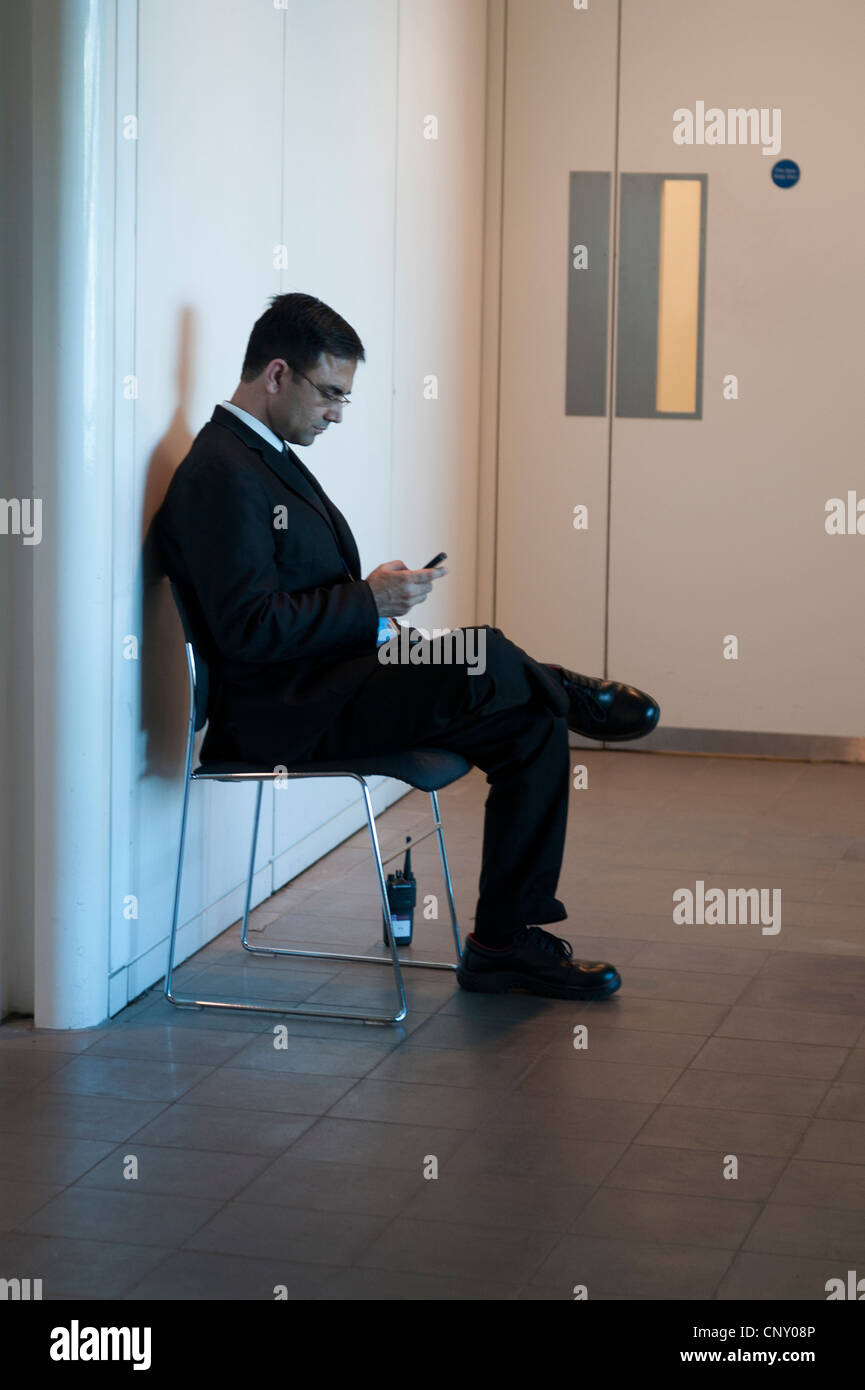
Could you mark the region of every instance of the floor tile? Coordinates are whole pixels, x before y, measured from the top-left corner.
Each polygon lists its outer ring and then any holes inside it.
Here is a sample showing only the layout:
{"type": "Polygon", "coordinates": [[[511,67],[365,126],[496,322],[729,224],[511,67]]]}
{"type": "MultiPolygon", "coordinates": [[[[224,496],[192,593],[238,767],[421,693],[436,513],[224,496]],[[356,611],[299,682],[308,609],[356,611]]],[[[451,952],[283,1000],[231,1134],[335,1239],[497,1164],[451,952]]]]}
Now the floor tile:
{"type": "Polygon", "coordinates": [[[7,1181],[0,1184],[0,1231],[8,1231],[18,1227],[31,1215],[49,1203],[61,1190],[57,1184],[40,1183],[29,1181],[7,1181]]]}
{"type": "Polygon", "coordinates": [[[830,1080],[838,1074],[847,1056],[847,1049],[840,1047],[818,1046],[802,1043],[716,1037],[708,1040],[691,1064],[691,1070],[728,1071],[738,1073],[784,1076],[793,1078],[830,1080]]]}
{"type": "Polygon", "coordinates": [[[637,1136],[635,1143],[685,1148],[709,1149],[721,1154],[749,1154],[782,1157],[793,1155],[808,1125],[807,1118],[794,1115],[749,1113],[726,1109],[708,1109],[668,1103],[658,1107],[637,1136]]]}
{"type": "Polygon", "coordinates": [[[99,1028],[80,1030],[36,1029],[31,1019],[7,1020],[0,1024],[0,1053],[49,1051],[74,1054],[86,1051],[105,1036],[105,1029],[99,1028]]]}
{"type": "Polygon", "coordinates": [[[679,1033],[666,1033],[604,1027],[602,1015],[599,1022],[588,1025],[585,1050],[576,1048],[573,1030],[558,1029],[556,1037],[538,1063],[538,1071],[552,1059],[561,1062],[578,1057],[613,1063],[632,1063],[651,1066],[667,1066],[682,1069],[692,1062],[704,1046],[703,1039],[697,1036],[679,1033]]]}
{"type": "Polygon", "coordinates": [[[865,1021],[854,1015],[820,1014],[798,1009],[766,1009],[735,1005],[716,1030],[716,1037],[727,1036],[737,1038],[784,1042],[800,1042],[815,1046],[831,1046],[850,1047],[861,1033],[865,1021]]]}
{"type": "Polygon", "coordinates": [[[628,1143],[637,1135],[656,1108],[655,1102],[635,1102],[611,1099],[605,1096],[586,1099],[581,1097],[534,1093],[521,1089],[502,1096],[492,1119],[485,1127],[487,1135],[497,1135],[500,1141],[512,1135],[518,1136],[530,1132],[550,1143],[561,1137],[628,1143]]]}
{"type": "Polygon", "coordinates": [[[332,1276],[322,1290],[320,1298],[338,1301],[448,1301],[506,1301],[516,1297],[517,1285],[510,1285],[486,1278],[472,1280],[412,1273],[402,1269],[396,1270],[364,1268],[348,1268],[332,1276]]]}
{"type": "Polygon", "coordinates": [[[819,1118],[865,1122],[865,1084],[841,1083],[832,1085],[822,1102],[817,1112],[819,1118]]]}
{"type": "Polygon", "coordinates": [[[225,1153],[276,1156],[282,1153],[301,1135],[315,1123],[315,1116],[269,1112],[250,1109],[239,1112],[235,1107],[185,1104],[181,1102],[164,1109],[153,1121],[136,1128],[133,1142],[158,1146],[174,1146],[186,1149],[202,1149],[225,1153]]]}
{"type": "Polygon", "coordinates": [[[570,1230],[581,1237],[625,1240],[631,1242],[650,1242],[699,1245],[722,1249],[737,1249],[760,1213],[760,1203],[668,1192],[614,1189],[606,1186],[592,1196],[585,1208],[570,1222],[570,1230]]]}
{"type": "Polygon", "coordinates": [[[79,1178],[113,1150],[113,1143],[84,1139],[64,1138],[62,1142],[53,1142],[44,1135],[2,1131],[0,1135],[0,1181],[27,1181],[63,1187],[79,1178]]]}
{"type": "Polygon", "coordinates": [[[245,1044],[231,1059],[231,1068],[249,1068],[256,1071],[279,1073],[301,1073],[312,1076],[336,1076],[359,1078],[368,1074],[393,1052],[392,1042],[384,1037],[380,1042],[370,1031],[369,1039],[356,1037],[332,1038],[306,1037],[300,1034],[288,1035],[275,1030],[274,1035],[264,1034],[245,1044]]]}
{"type": "Polygon", "coordinates": [[[806,1012],[853,1015],[865,1022],[865,987],[857,983],[846,983],[816,979],[810,983],[804,980],[761,975],[748,986],[737,1001],[740,1006],[767,1009],[800,1009],[806,1012]]]}
{"type": "Polygon", "coordinates": [[[624,1145],[612,1142],[580,1139],[561,1134],[540,1134],[529,1131],[513,1131],[509,1133],[489,1132],[469,1136],[450,1160],[449,1167],[454,1173],[484,1173],[543,1178],[576,1185],[597,1186],[621,1157],[624,1145]]]}
{"type": "Polygon", "coordinates": [[[62,1093],[50,1093],[40,1090],[15,1096],[0,1107],[0,1132],[33,1134],[120,1142],[165,1109],[165,1102],[124,1099],[101,1095],[86,1095],[62,1093]]]}
{"type": "Polygon", "coordinates": [[[280,1015],[261,1012],[244,1012],[240,1010],[182,1007],[173,1005],[159,992],[146,1002],[146,1006],[130,1018],[126,1018],[126,1009],[112,1019],[107,1027],[107,1036],[112,1037],[117,1033],[166,1024],[174,1030],[185,1029],[203,1032],[211,1030],[245,1033],[261,1033],[273,1027],[274,1023],[282,1021],[280,1015]]]}
{"type": "Polygon", "coordinates": [[[856,1261],[861,1261],[865,1238],[865,1210],[822,1207],[818,1213],[811,1207],[772,1202],[765,1207],[744,1243],[743,1250],[763,1253],[782,1254],[798,1257],[836,1259],[857,1268],[856,1261]]]}
{"type": "Polygon", "coordinates": [[[0,1266],[5,1272],[14,1270],[17,1278],[42,1279],[42,1297],[44,1301],[112,1300],[121,1297],[150,1271],[157,1269],[170,1251],[165,1247],[25,1234],[13,1232],[0,1236],[0,1266]]]}
{"type": "Polygon", "coordinates": [[[786,1165],[785,1158],[748,1154],[741,1157],[735,1177],[725,1175],[730,1169],[722,1154],[712,1151],[668,1147],[646,1143],[631,1145],[617,1165],[604,1181],[604,1187],[710,1197],[741,1202],[764,1202],[770,1198],[786,1165]]]}
{"type": "Polygon", "coordinates": [[[332,1212],[353,1212],[383,1217],[397,1215],[424,1184],[420,1171],[404,1170],[359,1164],[308,1160],[292,1152],[271,1163],[238,1197],[238,1201],[299,1207],[332,1212]]]}
{"type": "Polygon", "coordinates": [[[493,1051],[485,1052],[468,1048],[436,1049],[409,1044],[387,1055],[369,1074],[370,1081],[393,1081],[498,1090],[508,1089],[523,1075],[534,1059],[523,1052],[499,1054],[493,1051]]]}
{"type": "Polygon", "coordinates": [[[515,1089],[537,1095],[581,1097],[588,1102],[596,1098],[629,1101],[659,1102],[668,1094],[681,1074],[681,1067],[644,1065],[603,1061],[584,1052],[574,1051],[572,1059],[563,1060],[542,1058],[535,1063],[515,1089]]]}
{"type": "Polygon", "coordinates": [[[187,1063],[210,1067],[219,1065],[241,1051],[246,1045],[245,1035],[233,1030],[179,1028],[167,1022],[149,1027],[144,1025],[117,1031],[94,1044],[88,1051],[88,1057],[105,1058],[121,1058],[143,1061],[155,1061],[178,1064],[187,1063]]]}
{"type": "Polygon", "coordinates": [[[492,1229],[486,1226],[438,1221],[412,1220],[404,1216],[395,1219],[379,1237],[370,1244],[356,1262],[360,1266],[473,1279],[515,1283],[528,1277],[550,1251],[557,1237],[550,1231],[517,1229],[492,1229]]]}
{"type": "Polygon", "coordinates": [[[808,1127],[796,1157],[825,1161],[833,1161],[865,1164],[865,1126],[862,1122],[816,1118],[808,1127]]]}
{"type": "Polygon", "coordinates": [[[199,999],[236,1000],[241,1002],[289,1004],[305,1002],[337,973],[331,969],[317,972],[293,971],[287,962],[279,966],[233,966],[209,965],[201,969],[192,971],[177,980],[177,990],[199,999]]]}
{"type": "Polygon", "coordinates": [[[132,1184],[127,1182],[125,1192],[116,1192],[100,1189],[70,1188],[55,1197],[19,1226],[23,1233],[144,1245],[173,1246],[193,1233],[219,1209],[220,1203],[199,1198],[155,1195],[132,1190],[132,1184]]]}
{"type": "Polygon", "coordinates": [[[733,1257],[733,1251],[690,1244],[649,1243],[569,1235],[564,1237],[536,1271],[530,1282],[547,1287],[554,1285],[572,1290],[579,1286],[586,1287],[589,1300],[629,1298],[684,1301],[710,1299],[733,1257]]]}
{"type": "Polygon", "coordinates": [[[223,1067],[186,1092],[183,1100],[190,1105],[236,1107],[240,1110],[259,1110],[313,1115],[323,1113],[356,1084],[356,1077],[320,1076],[291,1073],[282,1074],[245,1068],[223,1067]]]}
{"type": "Polygon", "coordinates": [[[421,1181],[415,1194],[400,1213],[410,1219],[488,1226],[494,1228],[551,1230],[561,1233],[568,1229],[569,1222],[578,1216],[595,1191],[594,1187],[554,1180],[546,1176],[530,1176],[491,1172],[475,1173],[462,1171],[447,1164],[436,1181],[421,1181]]]}
{"type": "Polygon", "coordinates": [[[50,1052],[44,1049],[5,1050],[0,1043],[0,1098],[6,1101],[13,1092],[28,1091],[49,1079],[52,1075],[68,1067],[74,1056],[64,1051],[50,1052]]]}
{"type": "Polygon", "coordinates": [[[846,1279],[846,1270],[840,1270],[838,1260],[826,1259],[814,1259],[741,1252],[736,1255],[715,1296],[718,1301],[810,1301],[827,1299],[826,1286],[830,1279],[839,1278],[846,1279]]]}
{"type": "Polygon", "coordinates": [[[387,1219],[359,1213],[323,1211],[235,1202],[226,1205],[207,1223],[185,1242],[185,1249],[241,1255],[251,1258],[315,1264],[336,1265],[351,1263],[387,1224],[387,1219]]]}
{"type": "Polygon", "coordinates": [[[345,1120],[325,1117],[298,1139],[292,1149],[292,1154],[303,1159],[332,1161],[410,1170],[418,1174],[422,1172],[429,1155],[435,1156],[441,1166],[454,1153],[464,1136],[459,1130],[435,1128],[425,1125],[382,1123],[360,1120],[345,1120]]]}
{"type": "Polygon", "coordinates": [[[744,990],[751,979],[751,975],[736,975],[731,973],[678,971],[636,967],[632,962],[627,969],[627,986],[629,997],[715,1004],[732,1004],[744,990]]]}
{"type": "Polygon", "coordinates": [[[865,1083],[865,1049],[860,1048],[851,1051],[835,1079],[839,1083],[851,1083],[860,1084],[865,1083]]]}
{"type": "MultiPolygon", "coordinates": [[[[558,1037],[566,1034],[564,1025],[540,1019],[489,1016],[481,1018],[439,1012],[425,1019],[411,1035],[411,1046],[447,1049],[470,1050],[476,1055],[481,1052],[503,1057],[515,1053],[528,1058],[539,1055],[558,1037]]],[[[571,1031],[567,1030],[567,1039],[572,1040],[571,1031]]]]}
{"type": "Polygon", "coordinates": [[[768,1115],[813,1115],[829,1088],[827,1082],[803,1080],[779,1075],[735,1074],[719,1071],[701,1071],[692,1068],[673,1086],[666,1098],[670,1105],[703,1107],[758,1112],[768,1115]]]}
{"type": "Polygon", "coordinates": [[[211,1199],[224,1201],[234,1197],[251,1183],[269,1162],[266,1156],[240,1155],[167,1146],[149,1146],[133,1140],[121,1146],[76,1181],[75,1190],[92,1188],[122,1192],[134,1187],[136,1192],[211,1199]],[[126,1177],[130,1157],[137,1159],[137,1175],[134,1179],[126,1177]]]}
{"type": "Polygon", "coordinates": [[[797,1157],[789,1162],[771,1196],[771,1201],[792,1205],[865,1211],[865,1165],[810,1161],[797,1157]]]}
{"type": "Polygon", "coordinates": [[[607,1009],[597,1004],[573,1004],[572,1023],[586,1023],[597,1022],[605,1027],[621,1027],[633,1030],[657,1031],[671,1033],[686,1033],[704,1037],[710,1035],[722,1020],[727,1011],[725,1007],[704,1004],[623,997],[616,996],[607,1009]]]}
{"type": "Polygon", "coordinates": [[[338,1272],[336,1267],[294,1264],[284,1260],[258,1260],[234,1256],[183,1250],[173,1252],[156,1267],[139,1279],[125,1295],[126,1300],[135,1303],[143,1301],[304,1301],[318,1298],[334,1274],[338,1272]]]}
{"type": "Polygon", "coordinates": [[[43,1093],[63,1092],[80,1095],[107,1096],[133,1100],[159,1100],[165,1102],[177,1099],[212,1071],[212,1066],[194,1064],[98,1057],[89,1053],[67,1061],[62,1069],[53,1073],[42,1082],[40,1089],[43,1093]]]}
{"type": "Polygon", "coordinates": [[[418,1084],[365,1079],[358,1082],[348,1094],[330,1107],[329,1113],[333,1118],[384,1121],[396,1124],[430,1124],[444,1128],[473,1129],[493,1116],[498,1103],[497,1093],[493,1090],[448,1085],[418,1084]]]}

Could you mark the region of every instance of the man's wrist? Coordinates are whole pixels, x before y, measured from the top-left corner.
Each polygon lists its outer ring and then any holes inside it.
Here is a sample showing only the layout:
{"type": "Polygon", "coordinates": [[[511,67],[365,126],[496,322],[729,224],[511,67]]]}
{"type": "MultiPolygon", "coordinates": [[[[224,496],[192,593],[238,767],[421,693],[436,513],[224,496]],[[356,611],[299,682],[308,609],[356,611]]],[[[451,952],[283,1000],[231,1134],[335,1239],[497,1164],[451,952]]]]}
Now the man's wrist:
{"type": "Polygon", "coordinates": [[[376,595],[369,584],[367,580],[361,580],[357,581],[366,591],[369,596],[373,611],[377,628],[382,616],[379,611],[376,595]]]}

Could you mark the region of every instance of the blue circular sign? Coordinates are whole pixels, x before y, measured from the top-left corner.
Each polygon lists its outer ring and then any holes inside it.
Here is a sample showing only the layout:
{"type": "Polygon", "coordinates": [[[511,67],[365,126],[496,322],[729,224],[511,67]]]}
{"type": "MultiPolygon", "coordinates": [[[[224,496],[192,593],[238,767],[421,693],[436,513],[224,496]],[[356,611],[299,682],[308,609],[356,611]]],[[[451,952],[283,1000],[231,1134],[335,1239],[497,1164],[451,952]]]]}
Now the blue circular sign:
{"type": "Polygon", "coordinates": [[[771,177],[776,186],[783,188],[791,187],[798,182],[800,175],[800,168],[793,160],[784,159],[776,162],[771,171],[771,177]]]}

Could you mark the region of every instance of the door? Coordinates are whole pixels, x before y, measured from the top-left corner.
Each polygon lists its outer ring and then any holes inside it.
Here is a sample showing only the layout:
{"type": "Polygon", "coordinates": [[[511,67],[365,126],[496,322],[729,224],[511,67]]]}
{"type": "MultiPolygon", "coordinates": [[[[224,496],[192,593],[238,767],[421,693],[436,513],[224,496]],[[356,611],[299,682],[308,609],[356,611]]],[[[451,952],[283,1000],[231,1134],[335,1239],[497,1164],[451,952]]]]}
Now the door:
{"type": "Polygon", "coordinates": [[[501,380],[496,622],[539,656],[641,685],[660,699],[663,728],[691,747],[696,734],[726,732],[729,751],[771,751],[769,735],[853,740],[864,733],[865,650],[856,621],[865,596],[865,542],[857,527],[865,428],[856,408],[865,289],[858,261],[865,197],[856,173],[857,75],[865,55],[865,15],[857,1],[730,0],[722,7],[696,6],[690,0],[622,1],[594,0],[586,11],[534,0],[508,0],[505,134],[501,380]]]}

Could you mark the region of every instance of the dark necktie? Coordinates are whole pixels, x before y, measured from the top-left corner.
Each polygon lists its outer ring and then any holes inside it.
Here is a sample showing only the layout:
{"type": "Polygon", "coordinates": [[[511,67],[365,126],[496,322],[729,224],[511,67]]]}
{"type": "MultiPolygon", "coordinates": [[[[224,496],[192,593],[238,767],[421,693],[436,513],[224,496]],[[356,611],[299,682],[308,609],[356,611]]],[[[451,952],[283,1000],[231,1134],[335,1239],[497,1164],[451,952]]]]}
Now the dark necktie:
{"type": "Polygon", "coordinates": [[[283,442],[283,460],[286,472],[290,477],[293,485],[298,493],[311,503],[328,524],[336,539],[341,561],[349,578],[354,578],[339,546],[339,540],[333,522],[319,493],[311,481],[308,473],[290,451],[288,444],[283,442]]]}
{"type": "MultiPolygon", "coordinates": [[[[339,539],[332,521],[323,502],[306,469],[292,454],[287,443],[283,444],[283,456],[286,473],[291,477],[292,483],[303,497],[312,503],[328,523],[336,539],[341,561],[350,580],[354,582],[354,578],[339,546],[339,539]]],[[[380,618],[378,643],[380,643],[400,631],[392,618],[380,618]]]]}

